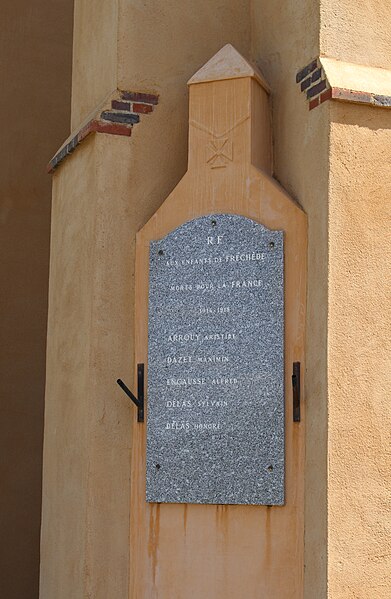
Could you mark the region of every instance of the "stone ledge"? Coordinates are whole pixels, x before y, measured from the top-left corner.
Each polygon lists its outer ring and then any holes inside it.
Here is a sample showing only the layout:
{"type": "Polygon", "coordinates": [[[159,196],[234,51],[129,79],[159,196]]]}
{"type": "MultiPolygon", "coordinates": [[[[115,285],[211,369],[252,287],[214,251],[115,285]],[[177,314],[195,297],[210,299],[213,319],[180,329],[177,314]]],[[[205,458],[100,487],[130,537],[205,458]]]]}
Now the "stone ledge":
{"type": "Polygon", "coordinates": [[[312,110],[327,100],[331,99],[353,103],[357,103],[386,108],[391,107],[391,70],[340,61],[332,58],[322,56],[313,60],[296,74],[296,83],[300,84],[301,92],[305,92],[309,105],[309,110],[312,110]]]}
{"type": "Polygon", "coordinates": [[[148,114],[152,112],[154,108],[158,103],[159,97],[153,94],[138,92],[116,90],[86,119],[78,129],[71,134],[49,162],[47,166],[47,171],[52,174],[69,154],[70,155],[85,138],[92,133],[101,133],[125,136],[130,136],[134,125],[140,121],[140,114],[148,114]]]}

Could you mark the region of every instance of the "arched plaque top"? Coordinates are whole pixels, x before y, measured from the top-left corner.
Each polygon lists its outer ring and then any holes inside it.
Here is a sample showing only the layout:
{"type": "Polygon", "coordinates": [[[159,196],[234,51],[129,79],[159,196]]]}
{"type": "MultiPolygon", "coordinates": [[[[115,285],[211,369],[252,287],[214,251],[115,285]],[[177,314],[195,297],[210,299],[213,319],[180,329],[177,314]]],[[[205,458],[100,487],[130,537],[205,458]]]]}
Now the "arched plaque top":
{"type": "Polygon", "coordinates": [[[270,94],[270,87],[257,67],[248,62],[231,44],[227,44],[194,74],[188,82],[188,85],[215,81],[248,77],[256,79],[261,86],[270,94]]]}
{"type": "Polygon", "coordinates": [[[196,229],[205,230],[205,227],[213,232],[217,232],[219,225],[222,221],[231,228],[239,227],[240,232],[244,232],[240,228],[241,223],[245,227],[246,231],[256,234],[262,233],[262,235],[269,232],[271,233],[276,232],[282,234],[283,231],[271,229],[259,222],[244,216],[230,213],[214,213],[192,219],[183,223],[168,233],[162,238],[155,240],[155,242],[164,241],[172,237],[176,238],[180,236],[186,236],[189,230],[193,231],[196,229]]]}

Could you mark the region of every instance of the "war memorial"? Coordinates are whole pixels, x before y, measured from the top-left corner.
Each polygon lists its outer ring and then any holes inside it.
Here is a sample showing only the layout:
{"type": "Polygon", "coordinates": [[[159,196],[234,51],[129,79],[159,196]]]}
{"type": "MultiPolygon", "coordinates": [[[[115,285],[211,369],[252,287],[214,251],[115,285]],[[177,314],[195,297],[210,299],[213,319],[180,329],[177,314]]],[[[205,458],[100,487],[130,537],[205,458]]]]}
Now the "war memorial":
{"type": "Polygon", "coordinates": [[[47,283],[45,367],[33,393],[44,395],[44,421],[36,422],[37,464],[42,464],[42,495],[36,529],[36,552],[26,582],[15,587],[8,576],[7,599],[157,599],[387,599],[390,595],[390,462],[387,452],[390,423],[390,313],[391,59],[390,8],[377,0],[249,2],[99,0],[93,3],[75,0],[71,27],[57,48],[58,82],[69,70],[69,123],[64,99],[63,136],[46,160],[51,204],[47,283]],[[33,581],[31,594],[26,596],[27,580],[33,581]]]}

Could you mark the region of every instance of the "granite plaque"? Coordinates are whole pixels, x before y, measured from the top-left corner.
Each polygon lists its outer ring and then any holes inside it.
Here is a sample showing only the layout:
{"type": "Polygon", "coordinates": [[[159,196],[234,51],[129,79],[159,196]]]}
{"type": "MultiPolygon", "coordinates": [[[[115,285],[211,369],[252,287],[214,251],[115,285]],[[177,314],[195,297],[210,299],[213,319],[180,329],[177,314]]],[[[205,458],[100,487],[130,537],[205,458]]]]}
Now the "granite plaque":
{"type": "Polygon", "coordinates": [[[255,504],[280,505],[284,503],[284,301],[283,232],[270,230],[244,216],[217,214],[199,218],[183,224],[164,238],[150,243],[148,361],[146,499],[150,502],[225,504],[255,504]]]}

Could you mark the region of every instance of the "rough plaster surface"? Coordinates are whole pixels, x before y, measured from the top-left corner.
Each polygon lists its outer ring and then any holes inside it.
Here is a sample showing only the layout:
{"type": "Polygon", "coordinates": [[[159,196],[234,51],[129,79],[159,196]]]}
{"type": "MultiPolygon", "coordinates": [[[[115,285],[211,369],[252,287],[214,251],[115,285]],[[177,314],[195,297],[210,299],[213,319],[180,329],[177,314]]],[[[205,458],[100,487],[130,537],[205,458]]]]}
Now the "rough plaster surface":
{"type": "Polygon", "coordinates": [[[85,0],[74,0],[73,62],[72,75],[72,97],[71,130],[78,128],[87,115],[97,107],[117,86],[117,41],[118,19],[118,0],[94,0],[93,2],[85,0]]]}
{"type": "Polygon", "coordinates": [[[83,596],[83,571],[86,560],[86,547],[85,532],[80,524],[86,522],[88,494],[88,402],[79,399],[89,397],[89,347],[91,340],[90,321],[91,305],[91,264],[93,245],[92,239],[96,199],[92,197],[90,212],[86,207],[87,196],[86,191],[94,175],[95,161],[91,146],[87,141],[77,168],[67,168],[66,178],[53,177],[53,190],[47,358],[47,371],[45,401],[45,426],[43,496],[43,517],[41,537],[41,565],[40,598],[65,597],[69,590],[70,580],[75,595],[83,596]],[[80,166],[88,175],[80,178],[80,166]],[[74,190],[71,196],[67,193],[68,185],[74,190]]]}
{"type": "Polygon", "coordinates": [[[365,64],[376,67],[391,68],[391,37],[389,24],[390,18],[390,3],[380,0],[326,0],[320,0],[317,4],[320,9],[321,24],[320,29],[320,53],[345,61],[365,64]]]}
{"type": "Polygon", "coordinates": [[[193,0],[167,0],[160,2],[153,0],[119,0],[119,33],[118,86],[124,89],[132,89],[134,85],[153,90],[165,92],[166,101],[172,101],[173,95],[184,100],[186,96],[186,88],[182,85],[219,50],[227,43],[231,43],[237,50],[245,56],[249,55],[250,41],[249,33],[250,21],[250,0],[223,0],[216,2],[201,0],[194,4],[193,0]],[[169,90],[171,97],[166,97],[169,90]]]}
{"type": "Polygon", "coordinates": [[[329,331],[328,335],[329,409],[328,537],[329,551],[329,596],[333,599],[387,599],[391,594],[390,570],[391,540],[391,521],[389,509],[390,469],[390,435],[391,413],[389,400],[391,389],[389,343],[391,319],[389,279],[387,275],[391,259],[390,211],[391,175],[391,113],[377,108],[335,104],[331,107],[329,226],[329,331]]]}
{"type": "Polygon", "coordinates": [[[318,55],[319,6],[310,0],[284,2],[284,10],[271,1],[254,1],[252,28],[253,59],[257,62],[271,87],[274,152],[274,174],[292,196],[298,199],[308,215],[308,279],[306,360],[307,364],[305,398],[307,403],[306,420],[306,487],[305,538],[305,599],[324,599],[326,595],[327,576],[326,572],[327,562],[327,375],[327,290],[328,154],[328,103],[314,111],[308,112],[308,106],[292,83],[292,79],[299,68],[308,63],[309,58],[318,55]]]}
{"type": "Polygon", "coordinates": [[[130,160],[130,147],[125,138],[99,135],[85,141],[77,159],[70,159],[54,177],[47,363],[45,461],[42,543],[41,599],[67,599],[71,596],[102,598],[127,596],[129,505],[129,444],[131,409],[125,396],[114,383],[119,376],[128,381],[131,375],[133,298],[129,279],[134,257],[135,213],[129,202],[128,164],[130,160]]]}

